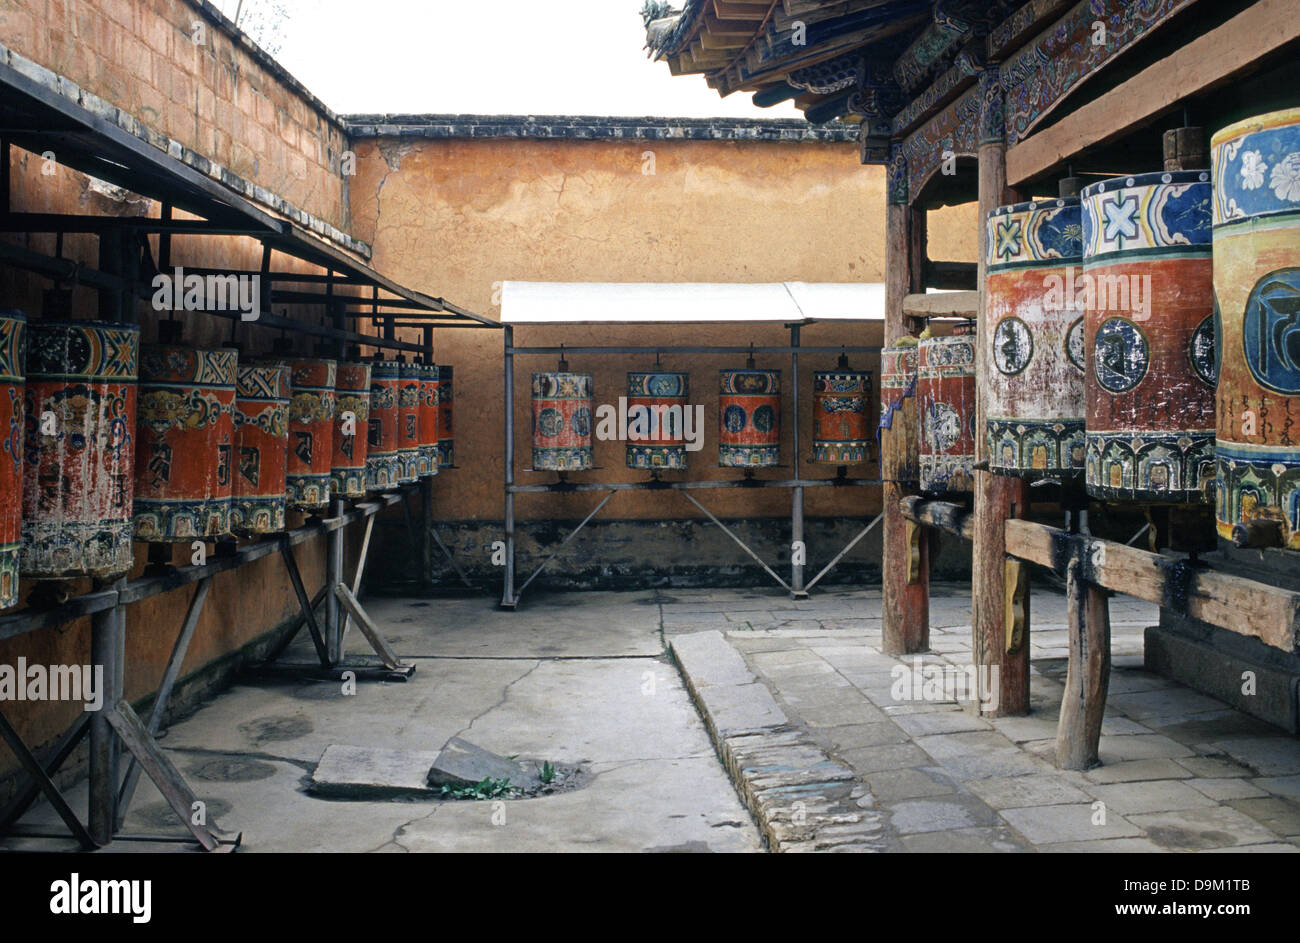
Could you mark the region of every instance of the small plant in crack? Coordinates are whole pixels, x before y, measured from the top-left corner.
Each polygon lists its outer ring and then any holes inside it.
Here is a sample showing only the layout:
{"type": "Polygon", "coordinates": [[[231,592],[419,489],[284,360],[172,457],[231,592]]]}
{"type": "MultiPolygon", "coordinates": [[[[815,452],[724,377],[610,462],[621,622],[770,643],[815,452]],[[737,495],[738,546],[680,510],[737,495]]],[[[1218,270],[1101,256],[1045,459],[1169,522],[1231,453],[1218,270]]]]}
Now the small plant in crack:
{"type": "Polygon", "coordinates": [[[506,778],[498,779],[488,777],[475,784],[454,787],[449,785],[443,785],[440,794],[443,799],[462,800],[489,800],[503,797],[513,792],[510,780],[506,778]]]}
{"type": "Polygon", "coordinates": [[[548,785],[552,784],[556,777],[556,769],[554,765],[548,761],[545,761],[540,772],[540,778],[542,783],[548,785]]]}

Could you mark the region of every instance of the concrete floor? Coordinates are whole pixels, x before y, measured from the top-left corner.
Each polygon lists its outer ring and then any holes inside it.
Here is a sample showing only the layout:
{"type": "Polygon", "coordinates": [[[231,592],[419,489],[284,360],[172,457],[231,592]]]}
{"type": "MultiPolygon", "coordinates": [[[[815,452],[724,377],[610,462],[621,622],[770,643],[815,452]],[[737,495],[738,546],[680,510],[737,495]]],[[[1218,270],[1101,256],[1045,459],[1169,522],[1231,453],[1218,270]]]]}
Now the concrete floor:
{"type": "MultiPolygon", "coordinates": [[[[1033,602],[1034,714],[990,722],[968,716],[952,704],[898,705],[887,702],[890,659],[879,654],[880,592],[832,590],[802,602],[765,589],[533,595],[515,613],[501,612],[490,599],[443,600],[371,599],[365,603],[396,651],[419,668],[409,683],[360,682],[354,697],[332,682],[262,681],[237,685],[164,734],[160,742],[224,830],[243,833],[245,851],[762,851],[762,841],[665,646],[682,635],[718,631],[780,705],[791,729],[852,773],[848,798],[867,813],[855,829],[872,831],[854,850],[1155,850],[1178,843],[1186,830],[1213,837],[1214,847],[1251,846],[1250,850],[1300,850],[1300,744],[1213,701],[1140,671],[1141,629],[1155,619],[1155,608],[1117,597],[1113,602],[1115,669],[1102,752],[1106,766],[1087,774],[1061,774],[1048,761],[1065,651],[1064,602],[1059,594],[1038,591],[1033,602]],[[506,803],[428,800],[354,801],[313,797],[305,787],[324,749],[331,744],[417,751],[434,751],[454,735],[496,752],[586,766],[587,785],[573,792],[506,803]],[[1074,819],[1100,797],[1113,807],[1108,829],[1084,829],[1074,819]]],[[[932,607],[934,659],[969,659],[969,588],[937,586],[932,607]]],[[[126,825],[130,833],[179,833],[172,813],[144,779],[126,825]]],[[[284,660],[310,662],[311,645],[301,638],[284,660]]],[[[23,824],[54,823],[53,813],[42,805],[23,824]]],[[[85,809],[85,785],[69,796],[75,809],[85,809]]],[[[354,630],[348,649],[365,655],[364,639],[354,630]]],[[[113,850],[146,851],[159,846],[118,843],[113,850]]]]}
{"type": "MultiPolygon", "coordinates": [[[[407,683],[359,682],[356,696],[344,696],[336,683],[262,682],[238,685],[165,733],[160,742],[223,829],[244,834],[244,851],[419,851],[761,851],[761,840],[720,763],[677,671],[666,658],[653,594],[584,594],[580,597],[534,598],[518,613],[499,612],[487,599],[425,601],[368,599],[366,606],[400,655],[418,668],[407,683]],[[305,791],[306,782],[328,744],[434,752],[453,735],[504,755],[516,754],[587,767],[586,786],[572,792],[506,803],[426,800],[354,801],[316,798],[305,791]]],[[[152,785],[143,779],[125,827],[131,833],[176,832],[175,820],[152,785]]],[[[286,652],[285,661],[310,661],[311,647],[304,640],[286,652]]],[[[23,824],[53,823],[49,808],[40,807],[23,824]]],[[[69,796],[74,808],[84,810],[84,785],[69,796]]],[[[364,654],[364,641],[354,630],[348,648],[364,654]]]]}

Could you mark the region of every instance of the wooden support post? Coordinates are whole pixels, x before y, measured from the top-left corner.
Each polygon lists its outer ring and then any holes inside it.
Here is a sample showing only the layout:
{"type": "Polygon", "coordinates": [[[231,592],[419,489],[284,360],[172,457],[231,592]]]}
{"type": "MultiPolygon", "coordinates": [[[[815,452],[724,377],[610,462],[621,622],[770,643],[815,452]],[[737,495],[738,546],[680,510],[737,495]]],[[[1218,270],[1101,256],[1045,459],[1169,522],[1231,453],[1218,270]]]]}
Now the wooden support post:
{"type": "Polygon", "coordinates": [[[1110,625],[1106,592],[1087,579],[1082,557],[1076,553],[1070,560],[1067,570],[1067,617],[1069,632],[1069,662],[1058,728],[1056,748],[1057,765],[1062,769],[1085,770],[1099,765],[1099,743],[1110,674],[1110,625]]]}
{"type": "MultiPolygon", "coordinates": [[[[905,654],[926,651],[929,646],[929,575],[928,540],[923,528],[916,535],[909,535],[909,525],[900,506],[900,500],[909,495],[909,484],[887,480],[883,485],[882,564],[883,651],[889,654],[905,654]]],[[[912,321],[903,312],[904,298],[922,289],[926,239],[924,211],[905,204],[890,202],[887,207],[885,347],[914,334],[912,321]]],[[[895,430],[881,430],[882,470],[886,465],[884,454],[886,450],[902,446],[897,439],[913,432],[906,427],[895,430]]]]}
{"type": "MultiPolygon", "coordinates": [[[[1029,704],[1029,623],[1023,621],[1020,647],[1008,651],[1005,628],[1007,608],[1005,522],[1026,512],[1029,492],[1023,480],[977,470],[975,477],[975,502],[972,571],[972,654],[979,679],[999,686],[996,692],[980,692],[980,699],[971,703],[998,704],[990,713],[998,716],[1028,713],[1029,704]]],[[[987,399],[989,365],[987,359],[986,229],[983,223],[989,211],[1013,201],[1015,196],[1006,187],[1006,142],[995,140],[982,144],[979,150],[979,199],[980,247],[978,277],[980,296],[977,368],[978,403],[977,422],[978,455],[981,462],[988,460],[984,406],[987,399]]]]}

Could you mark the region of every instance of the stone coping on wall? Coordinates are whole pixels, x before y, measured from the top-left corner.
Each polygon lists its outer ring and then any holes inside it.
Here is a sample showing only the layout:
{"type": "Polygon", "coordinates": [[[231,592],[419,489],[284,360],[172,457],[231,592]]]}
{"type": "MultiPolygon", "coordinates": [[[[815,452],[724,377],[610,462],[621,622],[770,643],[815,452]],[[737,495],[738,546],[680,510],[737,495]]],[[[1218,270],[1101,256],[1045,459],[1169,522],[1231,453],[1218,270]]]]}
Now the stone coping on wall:
{"type": "Polygon", "coordinates": [[[794,143],[845,143],[858,141],[858,125],[842,122],[815,125],[801,119],[764,119],[568,116],[394,114],[355,114],[341,116],[350,138],[399,137],[447,139],[516,138],[520,139],[764,141],[794,143]]]}
{"type": "Polygon", "coordinates": [[[372,256],[371,247],[366,243],[292,204],[265,188],[250,181],[142,122],[128,112],[82,88],[71,80],[14,51],[0,42],[0,66],[6,66],[45,88],[78,105],[83,109],[216,181],[234,193],[264,206],[309,231],[366,259],[372,256]]]}

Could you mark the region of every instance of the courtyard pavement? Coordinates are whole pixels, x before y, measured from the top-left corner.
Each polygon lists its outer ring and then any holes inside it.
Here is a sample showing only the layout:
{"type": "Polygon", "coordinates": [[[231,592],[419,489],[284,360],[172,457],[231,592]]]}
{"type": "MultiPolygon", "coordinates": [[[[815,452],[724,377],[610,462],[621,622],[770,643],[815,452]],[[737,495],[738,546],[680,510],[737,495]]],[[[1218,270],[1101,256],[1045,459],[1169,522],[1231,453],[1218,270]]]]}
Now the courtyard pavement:
{"type": "MultiPolygon", "coordinates": [[[[1083,774],[1056,770],[1051,759],[1066,655],[1064,597],[1039,590],[1032,601],[1033,712],[1027,717],[984,720],[949,700],[899,701],[892,691],[902,660],[880,654],[880,592],[829,590],[802,602],[762,589],[531,595],[515,613],[499,611],[489,599],[369,599],[365,604],[397,652],[418,667],[409,683],[359,682],[353,696],[335,682],[272,681],[240,682],[164,733],[160,742],[223,830],[243,833],[244,851],[1013,851],[1300,851],[1300,740],[1141,669],[1142,629],[1156,619],[1156,608],[1121,598],[1112,601],[1115,666],[1101,748],[1103,766],[1083,774]],[[329,745],[433,752],[454,735],[498,753],[581,766],[580,788],[543,797],[505,801],[351,800],[313,796],[307,783],[329,745]]],[[[961,666],[970,660],[968,588],[935,586],[929,664],[961,666]]],[[[179,832],[160,795],[143,779],[125,829],[137,833],[179,832]]],[[[311,648],[303,638],[285,657],[308,662],[311,648]]],[[[23,824],[53,823],[53,813],[42,805],[23,824]]],[[[69,795],[75,808],[85,808],[84,785],[69,795]]],[[[360,656],[365,643],[354,630],[348,647],[360,656]]],[[[147,850],[158,846],[118,843],[113,850],[147,850]]],[[[33,841],[12,839],[0,847],[33,847],[33,841]]]]}

